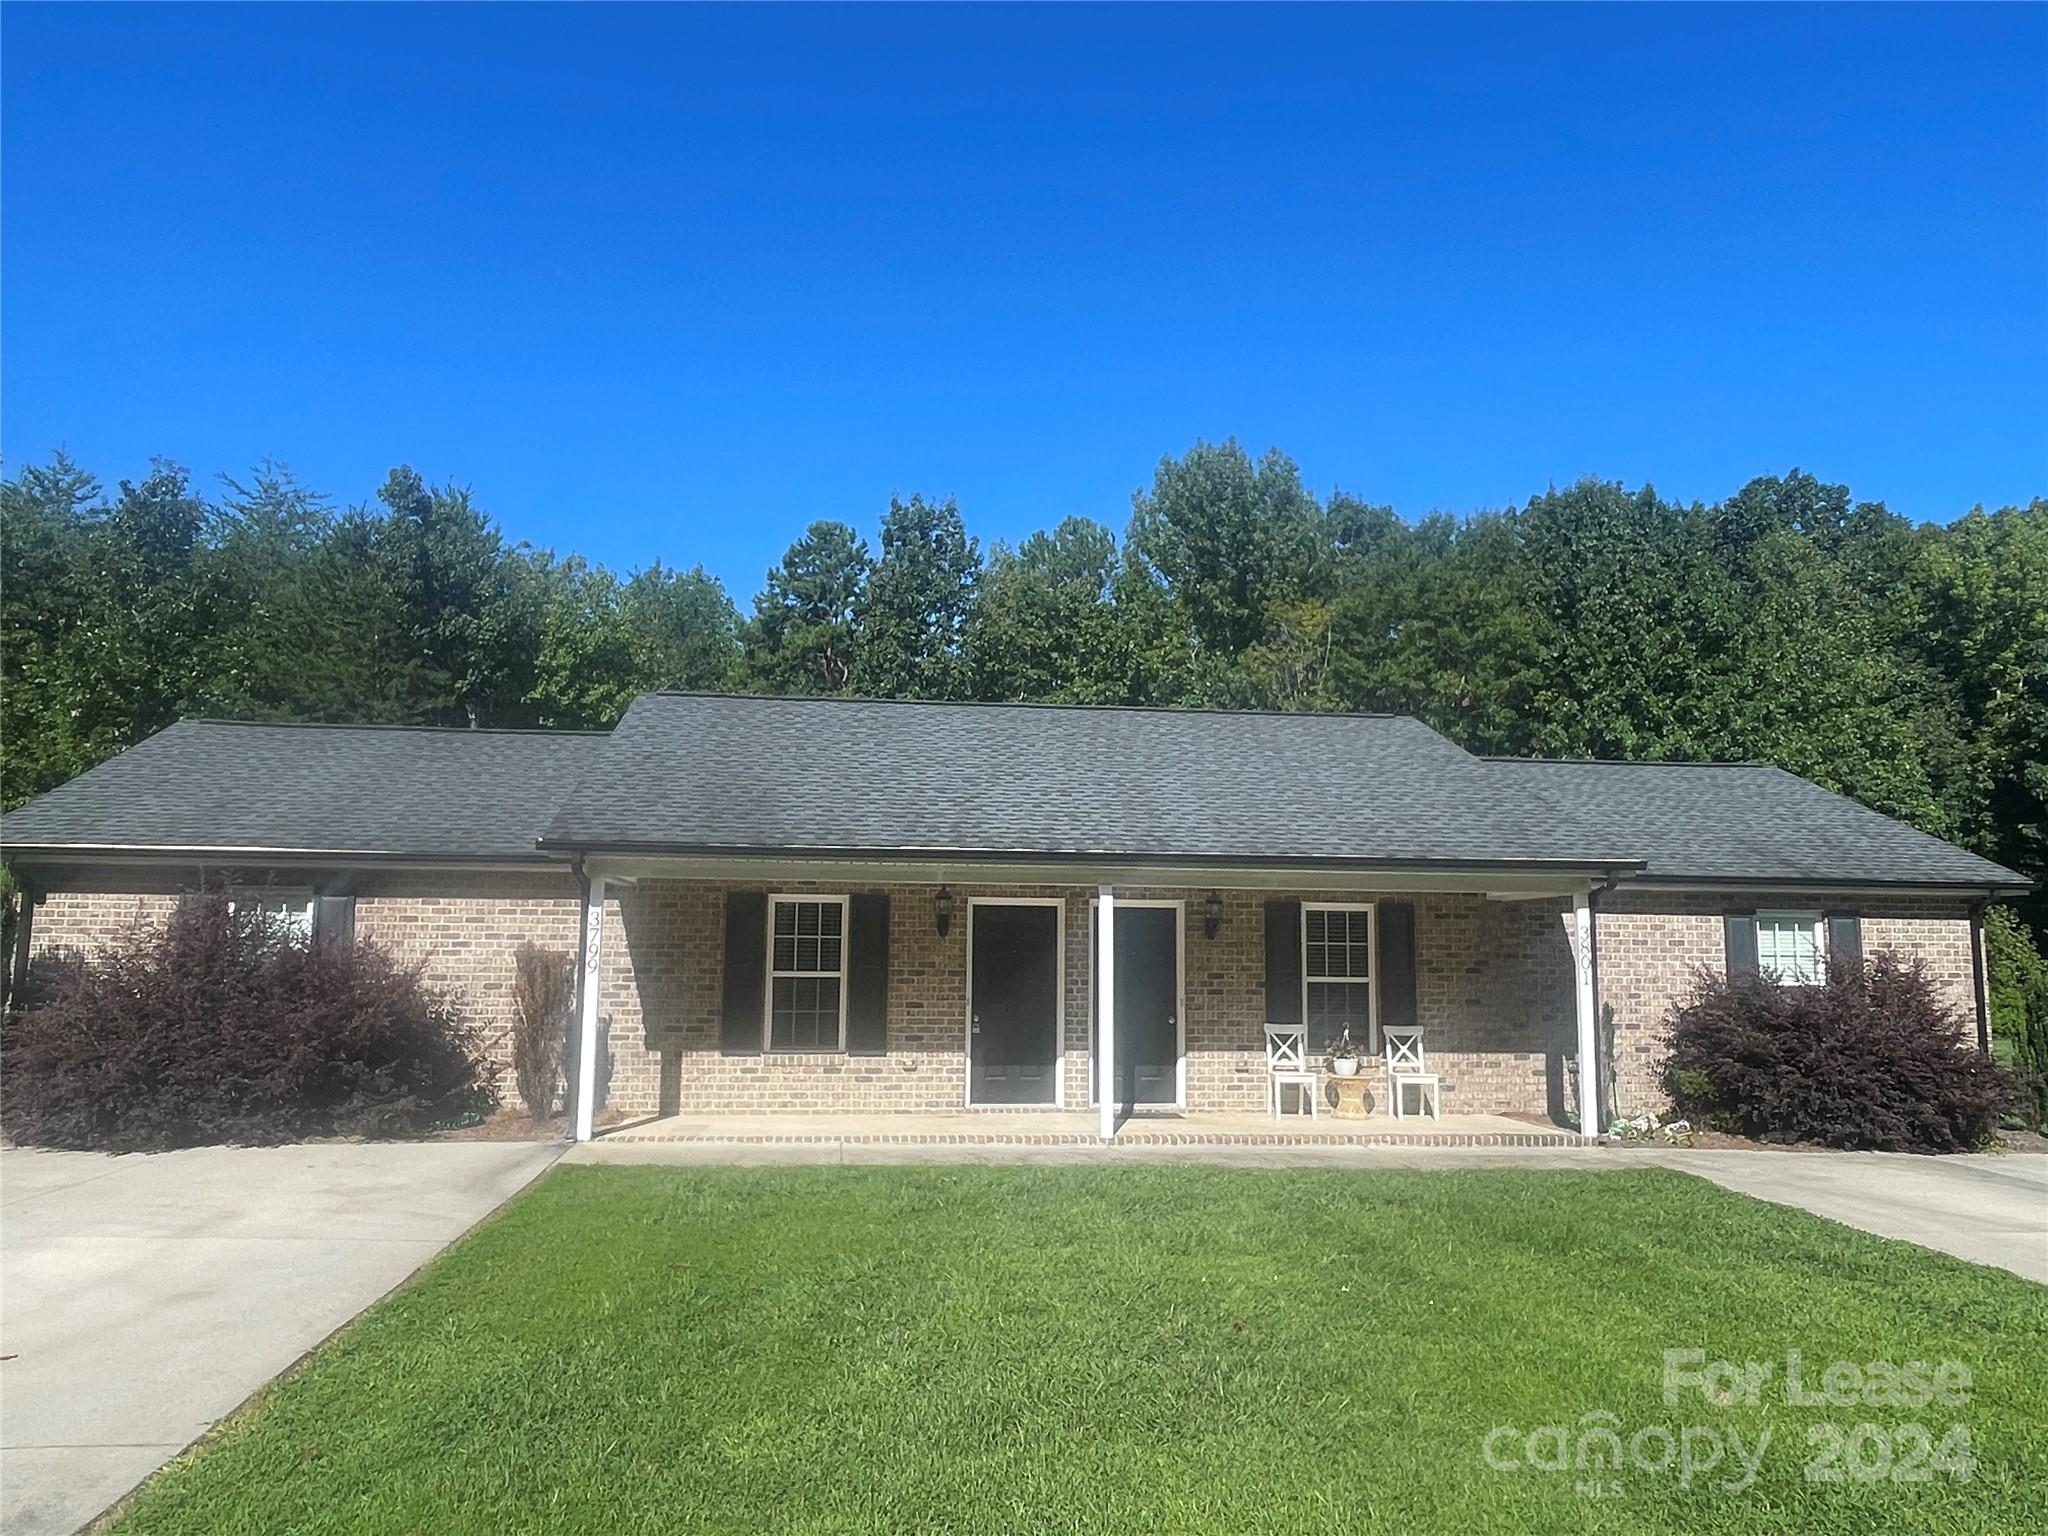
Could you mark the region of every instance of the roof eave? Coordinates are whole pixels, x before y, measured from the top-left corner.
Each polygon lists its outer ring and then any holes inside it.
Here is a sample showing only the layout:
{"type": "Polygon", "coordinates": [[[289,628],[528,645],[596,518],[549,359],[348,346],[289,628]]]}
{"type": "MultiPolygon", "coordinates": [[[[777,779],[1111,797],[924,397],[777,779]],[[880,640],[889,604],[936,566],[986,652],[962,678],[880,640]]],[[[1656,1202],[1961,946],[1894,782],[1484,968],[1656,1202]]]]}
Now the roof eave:
{"type": "Polygon", "coordinates": [[[1677,875],[1646,873],[1629,880],[1631,890],[1714,891],[1757,889],[1808,889],[1846,892],[1869,891],[1963,895],[2024,895],[2038,888],[2038,883],[2008,870],[2006,878],[1962,879],[1958,878],[1794,877],[1677,875]]]}
{"type": "Polygon", "coordinates": [[[1106,864],[1281,868],[1350,868],[1365,870],[1584,874],[1600,878],[1642,870],[1645,861],[1637,859],[1441,859],[1327,855],[1225,854],[1171,850],[1085,849],[1026,849],[837,845],[712,844],[632,839],[591,839],[543,836],[536,845],[544,851],[602,856],[718,858],[880,862],[1029,865],[1106,864]]]}
{"type": "Polygon", "coordinates": [[[3,854],[10,864],[136,863],[141,864],[318,864],[331,867],[382,867],[512,869],[558,869],[565,866],[566,857],[539,848],[518,852],[453,853],[433,850],[379,849],[335,849],[208,845],[8,843],[3,854]]]}

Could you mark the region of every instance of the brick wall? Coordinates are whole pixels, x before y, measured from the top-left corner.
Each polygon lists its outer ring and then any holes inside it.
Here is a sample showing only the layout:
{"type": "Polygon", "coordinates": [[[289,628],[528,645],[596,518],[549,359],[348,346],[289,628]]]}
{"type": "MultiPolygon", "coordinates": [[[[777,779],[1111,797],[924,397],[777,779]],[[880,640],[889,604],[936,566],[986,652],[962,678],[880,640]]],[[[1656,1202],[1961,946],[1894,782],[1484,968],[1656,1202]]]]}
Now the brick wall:
{"type": "MultiPolygon", "coordinates": [[[[514,950],[527,937],[574,956],[580,908],[576,887],[568,877],[454,873],[355,876],[357,938],[375,943],[405,963],[419,963],[427,982],[454,995],[469,1020],[480,1027],[508,1102],[514,1098],[509,1072],[514,950]]],[[[36,907],[31,927],[31,965],[42,967],[66,957],[88,954],[143,926],[159,925],[198,876],[183,881],[129,875],[126,890],[61,890],[49,892],[36,907]]],[[[286,888],[303,888],[307,877],[280,875],[274,883],[286,888]]],[[[251,874],[251,884],[269,883],[251,874]]]]}
{"type": "MultiPolygon", "coordinates": [[[[1620,1113],[1661,1112],[1668,1106],[1660,1079],[1671,1011],[1690,991],[1699,972],[1725,976],[1724,914],[1775,907],[1813,909],[1813,901],[1761,893],[1686,895],[1620,891],[1603,896],[1598,910],[1596,948],[1601,1002],[1615,1009],[1616,1105],[1620,1113]]],[[[1975,1015],[1974,979],[1967,905],[1959,901],[1915,897],[1827,901],[1827,910],[1856,912],[1862,917],[1862,942],[1866,956],[1889,950],[1925,963],[1941,997],[1970,1027],[1975,1015]]]]}
{"type": "MultiPolygon", "coordinates": [[[[961,887],[950,935],[935,934],[931,886],[891,886],[888,1053],[878,1057],[787,1053],[725,1057],[718,1050],[726,884],[653,880],[610,888],[602,1001],[607,1028],[606,1106],[622,1112],[956,1111],[967,1102],[967,897],[1031,897],[1058,900],[1064,924],[1061,1090],[1070,1108],[1090,1103],[1091,889],[1055,886],[961,887]]],[[[1476,895],[1402,894],[1415,908],[1418,1011],[1447,1112],[1519,1110],[1560,1114],[1570,1106],[1574,984],[1561,902],[1495,902],[1476,895]]],[[[579,903],[568,877],[454,874],[359,879],[356,929],[454,993],[508,1068],[513,952],[524,938],[574,953],[579,903]]],[[[1224,923],[1213,941],[1201,933],[1206,889],[1127,887],[1119,897],[1183,902],[1183,1008],[1187,1105],[1196,1111],[1263,1109],[1264,903],[1270,899],[1373,901],[1374,893],[1224,892],[1224,923]]],[[[1619,892],[1603,897],[1597,923],[1600,997],[1615,1008],[1618,1102],[1624,1114],[1664,1104],[1658,1077],[1668,1015],[1699,969],[1723,968],[1722,913],[1773,903],[1767,895],[1688,896],[1619,892]]],[[[1925,961],[1947,1001],[1968,1021],[1974,1014],[1969,925],[1962,903],[1888,898],[1860,903],[1866,953],[1890,948],[1925,961]]],[[[127,874],[122,890],[54,891],[36,908],[31,949],[36,961],[92,949],[169,912],[178,885],[127,874]]],[[[778,891],[841,893],[843,884],[784,881],[778,891]]]]}
{"type": "Polygon", "coordinates": [[[507,1105],[518,1104],[510,1070],[515,950],[527,939],[575,958],[581,898],[569,877],[509,875],[386,876],[358,888],[355,919],[357,940],[374,943],[405,964],[418,964],[427,982],[455,996],[469,1021],[480,1027],[492,1062],[499,1068],[501,1096],[507,1105]]]}
{"type": "MultiPolygon", "coordinates": [[[[1033,897],[1059,901],[1065,929],[1061,1089],[1069,1107],[1089,1103],[1091,889],[1051,886],[971,887],[956,892],[960,909],[946,938],[935,934],[932,886],[883,886],[891,897],[888,1051],[882,1057],[808,1053],[725,1056],[719,1050],[726,884],[642,880],[608,900],[603,998],[611,1072],[609,1105],[626,1111],[753,1112],[958,1110],[967,1103],[967,897],[1033,897]]],[[[1416,905],[1418,1005],[1433,1068],[1442,1075],[1445,1111],[1556,1110],[1564,1103],[1564,1057],[1574,1049],[1571,963],[1556,903],[1493,903],[1478,895],[1400,896],[1416,905]]],[[[1224,922],[1214,941],[1201,933],[1203,889],[1133,888],[1119,890],[1120,899],[1183,902],[1183,1026],[1187,1102],[1192,1109],[1255,1111],[1264,1108],[1264,903],[1270,899],[1372,901],[1372,893],[1226,892],[1224,922]]],[[[778,892],[839,894],[845,885],[783,881],[778,892]]]]}
{"type": "Polygon", "coordinates": [[[31,968],[42,969],[55,962],[88,955],[136,931],[160,923],[175,906],[178,888],[168,885],[159,890],[137,889],[115,893],[91,891],[60,891],[47,894],[34,909],[30,932],[31,968]]]}

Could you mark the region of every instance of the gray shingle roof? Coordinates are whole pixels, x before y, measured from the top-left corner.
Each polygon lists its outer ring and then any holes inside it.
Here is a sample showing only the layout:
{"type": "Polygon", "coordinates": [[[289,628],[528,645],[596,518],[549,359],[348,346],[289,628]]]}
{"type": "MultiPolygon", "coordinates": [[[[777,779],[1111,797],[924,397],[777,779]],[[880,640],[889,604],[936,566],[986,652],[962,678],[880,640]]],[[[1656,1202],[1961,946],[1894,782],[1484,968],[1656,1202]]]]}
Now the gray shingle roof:
{"type": "Polygon", "coordinates": [[[0,838],[13,855],[108,849],[381,854],[432,860],[531,858],[543,849],[766,851],[1265,862],[1323,861],[1639,870],[1643,878],[1764,885],[1818,883],[2024,888],[2025,878],[1773,767],[1477,759],[1412,718],[657,694],[637,699],[614,733],[520,732],[184,721],[4,817],[0,838]]]}
{"type": "Polygon", "coordinates": [[[1596,827],[1603,843],[1627,847],[1647,862],[1641,878],[1763,883],[1930,884],[2025,887],[2025,877],[1774,766],[1743,764],[1630,763],[1491,759],[1489,764],[1505,781],[1571,804],[1582,823],[1596,827]]]}
{"type": "Polygon", "coordinates": [[[1246,861],[1327,860],[1597,865],[1630,861],[1562,806],[1515,784],[1413,718],[671,694],[644,695],[631,706],[584,783],[545,830],[544,843],[563,847],[824,850],[1038,856],[1089,855],[1246,861]]]}
{"type": "Polygon", "coordinates": [[[306,851],[389,854],[455,859],[536,856],[535,838],[605,742],[601,733],[298,725],[186,720],[170,726],[4,817],[0,832],[10,853],[47,847],[306,851]]]}

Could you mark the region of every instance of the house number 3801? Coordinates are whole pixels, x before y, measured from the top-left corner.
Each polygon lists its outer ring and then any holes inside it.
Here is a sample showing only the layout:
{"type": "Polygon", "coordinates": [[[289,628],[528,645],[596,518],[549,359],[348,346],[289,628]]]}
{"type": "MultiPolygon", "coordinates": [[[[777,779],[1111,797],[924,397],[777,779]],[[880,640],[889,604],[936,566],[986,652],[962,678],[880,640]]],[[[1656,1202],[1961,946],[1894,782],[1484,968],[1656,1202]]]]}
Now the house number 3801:
{"type": "Polygon", "coordinates": [[[1816,1451],[1804,1468],[1807,1481],[1825,1483],[1925,1482],[1943,1474],[1957,1481],[1968,1481],[1976,1470],[1968,1424],[1951,1425],[1937,1440],[1926,1427],[1914,1423],[1892,1426],[1863,1422],[1846,1429],[1826,1422],[1810,1426],[1806,1439],[1816,1451]]]}

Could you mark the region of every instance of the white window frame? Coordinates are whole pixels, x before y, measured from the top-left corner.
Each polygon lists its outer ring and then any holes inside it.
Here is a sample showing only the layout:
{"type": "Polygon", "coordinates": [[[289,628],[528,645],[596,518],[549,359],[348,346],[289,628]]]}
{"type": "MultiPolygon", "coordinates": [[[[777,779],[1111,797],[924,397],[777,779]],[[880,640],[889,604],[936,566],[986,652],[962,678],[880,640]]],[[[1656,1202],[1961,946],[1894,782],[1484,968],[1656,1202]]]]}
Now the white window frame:
{"type": "Polygon", "coordinates": [[[1303,901],[1300,905],[1299,927],[1300,939],[1299,967],[1301,978],[1301,1019],[1304,1030],[1309,1028],[1309,986],[1316,981],[1328,982],[1363,983],[1368,990],[1369,1041],[1364,1045],[1369,1055],[1378,1056],[1381,1050],[1380,1029],[1381,996],[1378,981],[1380,970],[1379,940],[1380,930],[1375,902],[1303,901]],[[1307,918],[1310,910],[1368,913],[1368,975],[1363,978],[1349,977],[1309,976],[1307,918]]]}
{"type": "Polygon", "coordinates": [[[278,915],[292,917],[298,928],[300,941],[309,946],[314,942],[314,894],[310,890],[294,888],[248,887],[231,890],[228,901],[228,911],[232,916],[245,906],[261,911],[265,907],[289,909],[278,915]]]}
{"type": "Polygon", "coordinates": [[[1755,915],[1759,974],[1782,986],[1816,986],[1825,982],[1828,969],[1828,927],[1825,913],[1810,909],[1759,910],[1755,915]],[[1788,977],[1780,974],[1773,964],[1766,961],[1764,951],[1764,931],[1767,925],[1778,927],[1792,926],[1808,930],[1812,934],[1816,973],[1810,977],[1788,977]]]}
{"type": "Polygon", "coordinates": [[[845,894],[792,893],[771,893],[768,898],[764,960],[766,980],[763,989],[762,1046],[764,1054],[824,1056],[846,1053],[851,944],[850,896],[845,894]],[[775,965],[775,910],[780,903],[805,903],[817,905],[836,905],[841,909],[840,964],[836,973],[839,983],[838,1039],[833,1046],[801,1047],[775,1047],[772,1036],[775,988],[777,979],[801,979],[833,976],[835,972],[778,970],[775,965]]]}

